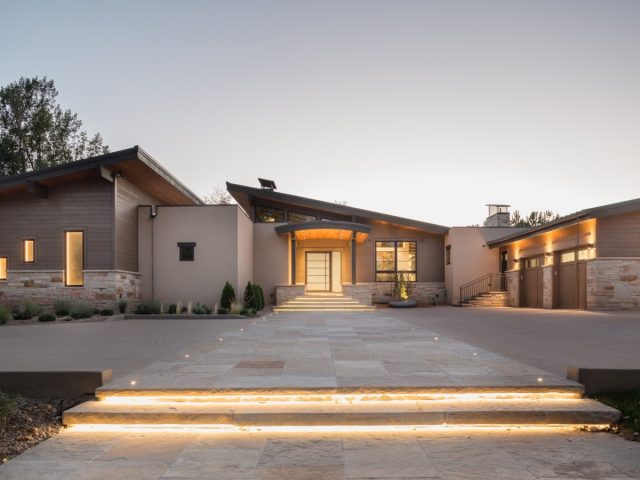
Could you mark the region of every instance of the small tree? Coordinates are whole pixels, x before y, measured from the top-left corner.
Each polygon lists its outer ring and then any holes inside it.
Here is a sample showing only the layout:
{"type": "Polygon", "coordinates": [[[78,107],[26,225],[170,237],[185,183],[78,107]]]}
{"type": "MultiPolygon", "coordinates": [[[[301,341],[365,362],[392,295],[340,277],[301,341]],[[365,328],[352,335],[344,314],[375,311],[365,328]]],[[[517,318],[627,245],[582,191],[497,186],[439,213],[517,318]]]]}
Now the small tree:
{"type": "Polygon", "coordinates": [[[232,304],[236,299],[235,292],[233,286],[227,281],[224,286],[222,292],[221,296],[220,305],[223,308],[230,310],[232,304]]]}
{"type": "Polygon", "coordinates": [[[408,299],[411,295],[413,286],[406,278],[404,272],[398,272],[394,281],[393,294],[394,298],[397,298],[403,301],[408,299]]]}
{"type": "Polygon", "coordinates": [[[252,285],[251,282],[248,282],[245,289],[243,298],[243,302],[244,308],[258,310],[258,300],[256,297],[256,292],[255,285],[252,285]]]}

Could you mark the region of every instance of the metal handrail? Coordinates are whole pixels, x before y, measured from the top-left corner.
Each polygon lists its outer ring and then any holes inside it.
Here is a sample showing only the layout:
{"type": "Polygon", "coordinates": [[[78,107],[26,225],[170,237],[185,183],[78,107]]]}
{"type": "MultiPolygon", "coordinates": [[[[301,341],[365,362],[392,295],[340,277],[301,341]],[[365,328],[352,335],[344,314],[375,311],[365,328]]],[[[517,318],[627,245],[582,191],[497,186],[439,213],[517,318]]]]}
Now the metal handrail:
{"type": "Polygon", "coordinates": [[[479,295],[493,291],[507,291],[508,289],[506,274],[504,273],[489,273],[460,286],[460,303],[465,302],[479,295]]]}

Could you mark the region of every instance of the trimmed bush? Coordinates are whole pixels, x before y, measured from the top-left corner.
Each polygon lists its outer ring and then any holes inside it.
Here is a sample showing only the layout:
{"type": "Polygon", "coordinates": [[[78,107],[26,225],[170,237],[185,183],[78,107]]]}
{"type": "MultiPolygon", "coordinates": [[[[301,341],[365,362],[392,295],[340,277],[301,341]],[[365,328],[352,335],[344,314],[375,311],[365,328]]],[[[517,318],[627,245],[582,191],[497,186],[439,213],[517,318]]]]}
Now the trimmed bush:
{"type": "Polygon", "coordinates": [[[152,301],[142,302],[138,305],[134,311],[135,314],[142,314],[146,315],[155,314],[161,314],[161,306],[160,302],[155,300],[150,300],[152,301]]]}
{"type": "Polygon", "coordinates": [[[255,286],[250,282],[248,282],[245,289],[243,299],[243,305],[245,309],[256,308],[258,304],[258,300],[256,296],[256,290],[255,286]]]}
{"type": "Polygon", "coordinates": [[[40,315],[39,314],[38,321],[41,322],[52,322],[56,320],[56,316],[54,314],[48,313],[44,313],[40,315]]]}
{"type": "Polygon", "coordinates": [[[100,315],[103,316],[112,316],[114,312],[113,309],[103,309],[101,310],[100,311],[100,315]]]}
{"type": "Polygon", "coordinates": [[[176,314],[177,312],[177,305],[175,304],[171,304],[168,309],[168,314],[176,314]]]}
{"type": "Polygon", "coordinates": [[[127,309],[128,303],[126,299],[119,299],[117,303],[117,308],[120,314],[124,314],[125,313],[127,309]]]}
{"type": "Polygon", "coordinates": [[[255,308],[257,311],[261,310],[265,307],[265,303],[263,291],[261,286],[257,284],[253,284],[254,291],[254,295],[256,299],[256,303],[255,308]]]}
{"type": "Polygon", "coordinates": [[[53,310],[56,316],[66,316],[70,314],[71,309],[72,305],[72,301],[69,299],[63,298],[59,298],[53,301],[53,310]]]}
{"type": "Polygon", "coordinates": [[[186,306],[182,306],[180,310],[180,313],[183,314],[188,313],[188,307],[186,306]]]}
{"type": "Polygon", "coordinates": [[[41,314],[44,310],[42,306],[35,302],[29,299],[24,299],[19,303],[14,306],[13,311],[13,317],[17,320],[28,320],[32,318],[41,314]]]}
{"type": "Polygon", "coordinates": [[[217,313],[222,315],[229,314],[229,309],[224,308],[220,307],[219,309],[218,307],[217,313]]]}
{"type": "Polygon", "coordinates": [[[227,281],[222,291],[220,303],[221,308],[231,309],[231,305],[236,299],[235,292],[233,286],[227,281]]]}
{"type": "Polygon", "coordinates": [[[213,310],[206,305],[198,303],[197,303],[193,306],[192,310],[192,314],[200,315],[211,314],[213,310]]]}
{"type": "Polygon", "coordinates": [[[8,306],[0,305],[0,325],[5,324],[10,320],[13,318],[11,310],[8,306]]]}
{"type": "Polygon", "coordinates": [[[85,300],[80,300],[71,307],[70,316],[74,319],[91,318],[95,311],[94,307],[90,303],[85,300]]]}

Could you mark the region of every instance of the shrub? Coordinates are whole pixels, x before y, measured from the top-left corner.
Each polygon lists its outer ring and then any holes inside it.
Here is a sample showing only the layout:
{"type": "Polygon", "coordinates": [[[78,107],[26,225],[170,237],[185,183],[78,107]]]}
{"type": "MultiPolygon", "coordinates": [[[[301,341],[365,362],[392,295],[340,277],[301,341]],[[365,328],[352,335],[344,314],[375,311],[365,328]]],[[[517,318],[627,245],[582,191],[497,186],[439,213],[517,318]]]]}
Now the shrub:
{"type": "Polygon", "coordinates": [[[0,325],[7,323],[7,322],[13,318],[11,310],[8,306],[0,305],[0,325]]]}
{"type": "Polygon", "coordinates": [[[99,315],[100,313],[100,309],[94,307],[93,310],[93,315],[99,315]]]}
{"type": "Polygon", "coordinates": [[[14,306],[13,311],[13,317],[17,320],[27,320],[39,315],[43,312],[43,308],[37,303],[29,299],[24,299],[19,303],[14,306]]]}
{"type": "Polygon", "coordinates": [[[227,281],[222,291],[220,303],[221,308],[231,309],[231,304],[236,301],[235,292],[232,285],[227,281]]]}
{"type": "Polygon", "coordinates": [[[243,307],[241,303],[237,302],[233,302],[231,305],[230,309],[229,309],[231,314],[238,315],[243,309],[243,307]]]}
{"type": "Polygon", "coordinates": [[[247,309],[247,307],[240,312],[240,314],[244,316],[251,317],[256,316],[256,310],[252,308],[247,309]]]}
{"type": "Polygon", "coordinates": [[[54,313],[58,316],[66,316],[70,313],[72,305],[72,301],[68,299],[64,298],[59,298],[53,301],[53,309],[54,313]]]}
{"type": "Polygon", "coordinates": [[[38,321],[41,322],[51,322],[56,320],[56,316],[54,314],[48,313],[44,313],[40,315],[39,314],[38,321]]]}
{"type": "Polygon", "coordinates": [[[254,294],[256,298],[256,302],[255,309],[258,311],[263,309],[265,305],[265,303],[263,291],[261,286],[257,284],[253,284],[253,287],[255,292],[254,294]]]}
{"type": "Polygon", "coordinates": [[[142,314],[146,315],[155,314],[161,314],[161,306],[160,302],[155,300],[150,300],[152,301],[142,302],[138,305],[134,311],[135,314],[142,314]]]}
{"type": "Polygon", "coordinates": [[[180,313],[183,314],[188,313],[188,307],[186,306],[182,306],[180,310],[180,313]]]}
{"type": "Polygon", "coordinates": [[[175,304],[171,304],[168,309],[168,314],[176,314],[177,312],[177,305],[175,304]]]}
{"type": "Polygon", "coordinates": [[[17,409],[18,397],[17,395],[9,394],[5,394],[0,391],[0,424],[3,425],[6,423],[8,417],[14,415],[17,409]]]}
{"type": "Polygon", "coordinates": [[[94,307],[88,302],[82,299],[73,305],[70,312],[70,316],[74,319],[88,318],[92,317],[95,311],[94,307]]]}
{"type": "Polygon", "coordinates": [[[197,303],[193,306],[192,313],[198,315],[211,314],[213,310],[206,305],[198,303],[197,303]]]}
{"type": "Polygon", "coordinates": [[[221,307],[217,309],[217,314],[229,314],[229,309],[223,308],[221,307]]]}
{"type": "Polygon", "coordinates": [[[103,316],[112,316],[114,313],[113,309],[103,309],[101,310],[100,311],[100,315],[103,316]]]}
{"type": "Polygon", "coordinates": [[[128,303],[126,299],[119,299],[117,303],[117,308],[120,314],[124,314],[126,311],[128,303]]]}
{"type": "Polygon", "coordinates": [[[245,289],[243,299],[243,304],[245,309],[253,308],[257,308],[258,300],[256,295],[257,291],[254,284],[253,286],[250,281],[248,282],[245,289]]]}

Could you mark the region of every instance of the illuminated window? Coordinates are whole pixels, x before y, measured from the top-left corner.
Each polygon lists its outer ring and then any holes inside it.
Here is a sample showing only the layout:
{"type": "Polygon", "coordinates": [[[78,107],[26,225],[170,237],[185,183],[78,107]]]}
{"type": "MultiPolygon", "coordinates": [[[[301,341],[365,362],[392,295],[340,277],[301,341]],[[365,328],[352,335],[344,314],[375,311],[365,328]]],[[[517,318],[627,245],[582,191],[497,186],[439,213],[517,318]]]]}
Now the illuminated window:
{"type": "Polygon", "coordinates": [[[588,249],[582,249],[577,251],[578,256],[578,260],[581,261],[588,260],[589,258],[589,253],[588,249]]]}
{"type": "Polygon", "coordinates": [[[317,216],[309,215],[301,213],[289,211],[288,214],[288,222],[291,223],[299,223],[317,220],[317,216]]]}
{"type": "Polygon", "coordinates": [[[284,211],[280,209],[270,207],[260,206],[256,206],[256,222],[263,223],[284,223],[284,211]]]}
{"type": "Polygon", "coordinates": [[[445,257],[446,265],[452,264],[451,263],[451,245],[447,245],[446,248],[445,253],[445,257]]]}
{"type": "Polygon", "coordinates": [[[35,263],[35,239],[24,239],[23,242],[23,261],[26,263],[35,263]]]}
{"type": "Polygon", "coordinates": [[[80,231],[65,231],[65,286],[83,286],[84,252],[84,232],[80,231]]]}
{"type": "Polygon", "coordinates": [[[195,257],[195,249],[196,243],[190,242],[192,243],[178,243],[179,251],[179,261],[194,261],[195,257]]]}
{"type": "Polygon", "coordinates": [[[561,254],[561,263],[563,263],[574,262],[576,257],[576,252],[574,251],[570,251],[572,252],[565,252],[561,254]]]}
{"type": "Polygon", "coordinates": [[[405,279],[409,281],[416,281],[416,251],[417,249],[415,241],[376,241],[376,281],[394,281],[400,272],[405,273],[405,279]]]}
{"type": "Polygon", "coordinates": [[[0,280],[7,280],[7,257],[0,257],[0,280]]]}

